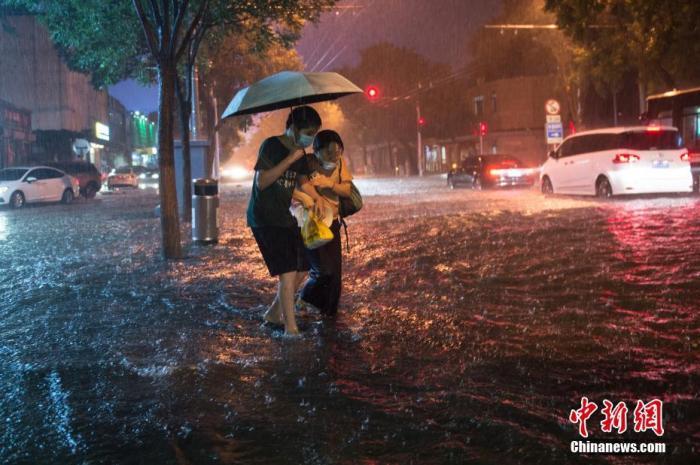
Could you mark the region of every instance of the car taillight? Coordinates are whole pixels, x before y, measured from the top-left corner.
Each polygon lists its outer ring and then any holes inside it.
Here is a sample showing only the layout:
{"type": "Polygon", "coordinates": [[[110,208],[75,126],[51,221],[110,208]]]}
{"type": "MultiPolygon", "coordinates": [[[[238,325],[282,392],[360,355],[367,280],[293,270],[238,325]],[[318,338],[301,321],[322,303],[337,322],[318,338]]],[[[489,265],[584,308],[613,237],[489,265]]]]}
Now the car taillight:
{"type": "Polygon", "coordinates": [[[680,157],[681,161],[686,162],[690,162],[690,160],[691,158],[689,153],[687,152],[685,152],[680,155],[680,157]]]}
{"type": "Polygon", "coordinates": [[[613,163],[618,164],[628,163],[632,163],[636,162],[640,160],[640,156],[633,154],[626,154],[622,153],[620,154],[616,154],[613,160],[613,163]]]}

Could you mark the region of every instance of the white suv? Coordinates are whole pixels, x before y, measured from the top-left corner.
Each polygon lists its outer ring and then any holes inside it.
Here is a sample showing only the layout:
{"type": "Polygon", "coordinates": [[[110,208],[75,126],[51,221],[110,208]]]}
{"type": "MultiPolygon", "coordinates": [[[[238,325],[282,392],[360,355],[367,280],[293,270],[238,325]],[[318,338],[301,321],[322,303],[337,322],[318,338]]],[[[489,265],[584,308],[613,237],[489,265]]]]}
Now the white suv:
{"type": "Polygon", "coordinates": [[[540,175],[542,193],[556,193],[605,197],[628,194],[692,192],[693,183],[688,152],[683,146],[681,138],[676,128],[656,126],[619,127],[582,132],[566,138],[556,151],[550,152],[549,157],[542,167],[540,175]]]}

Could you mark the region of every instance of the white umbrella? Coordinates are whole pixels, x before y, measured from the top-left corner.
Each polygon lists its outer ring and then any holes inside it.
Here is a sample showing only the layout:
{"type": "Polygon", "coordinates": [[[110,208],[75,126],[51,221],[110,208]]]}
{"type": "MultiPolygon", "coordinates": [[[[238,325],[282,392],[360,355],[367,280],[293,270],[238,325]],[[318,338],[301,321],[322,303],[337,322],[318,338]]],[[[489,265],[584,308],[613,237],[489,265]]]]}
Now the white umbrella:
{"type": "Polygon", "coordinates": [[[238,91],[222,115],[222,119],[233,116],[244,115],[263,112],[324,101],[333,100],[346,95],[363,92],[360,88],[338,73],[330,72],[322,72],[312,73],[284,71],[265,78],[249,86],[238,91]]]}

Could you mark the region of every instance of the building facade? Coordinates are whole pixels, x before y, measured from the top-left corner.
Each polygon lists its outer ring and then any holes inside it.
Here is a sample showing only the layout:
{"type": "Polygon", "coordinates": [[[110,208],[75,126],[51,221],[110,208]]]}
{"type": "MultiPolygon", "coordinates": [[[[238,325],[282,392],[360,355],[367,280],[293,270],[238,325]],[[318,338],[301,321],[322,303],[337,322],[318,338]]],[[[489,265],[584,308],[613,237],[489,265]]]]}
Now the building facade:
{"type": "Polygon", "coordinates": [[[30,161],[36,163],[71,159],[75,157],[72,148],[76,139],[87,139],[92,146],[88,158],[98,166],[104,153],[110,126],[109,113],[109,97],[106,91],[95,90],[87,75],[71,71],[61,59],[49,36],[48,31],[31,16],[4,16],[0,36],[0,98],[18,108],[24,108],[31,112],[31,126],[35,135],[30,161]]]}
{"type": "Polygon", "coordinates": [[[31,114],[28,110],[24,110],[16,107],[7,102],[0,100],[0,169],[12,166],[25,165],[29,163],[33,139],[33,135],[31,129],[31,114]]]}
{"type": "Polygon", "coordinates": [[[475,123],[470,134],[460,134],[448,139],[424,139],[424,147],[427,172],[444,172],[470,154],[487,153],[496,153],[512,155],[529,164],[539,164],[545,160],[548,152],[545,103],[553,98],[560,104],[560,118],[566,134],[573,117],[564,97],[557,92],[556,76],[544,76],[520,77],[484,82],[479,82],[465,90],[464,101],[469,107],[475,123]],[[485,135],[481,135],[483,128],[485,135]]]}

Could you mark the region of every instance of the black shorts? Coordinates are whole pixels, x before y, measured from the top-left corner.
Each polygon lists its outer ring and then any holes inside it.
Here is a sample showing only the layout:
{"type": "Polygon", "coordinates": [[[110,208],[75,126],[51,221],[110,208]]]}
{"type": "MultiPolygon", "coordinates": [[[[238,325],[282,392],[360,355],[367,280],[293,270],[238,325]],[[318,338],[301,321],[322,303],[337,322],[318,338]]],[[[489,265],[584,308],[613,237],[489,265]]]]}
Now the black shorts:
{"type": "Polygon", "coordinates": [[[288,272],[299,271],[308,271],[310,267],[305,252],[305,248],[299,227],[261,227],[251,228],[260,251],[271,276],[277,276],[288,272]]]}

